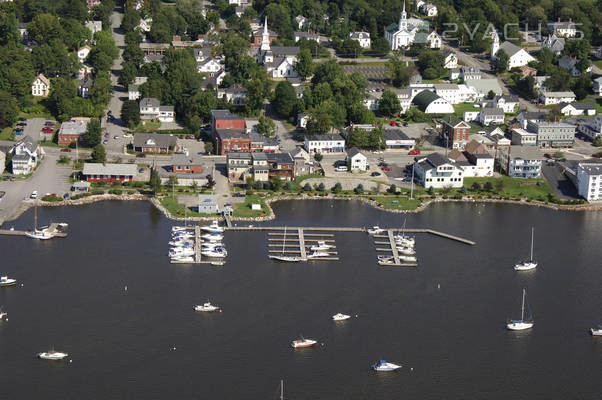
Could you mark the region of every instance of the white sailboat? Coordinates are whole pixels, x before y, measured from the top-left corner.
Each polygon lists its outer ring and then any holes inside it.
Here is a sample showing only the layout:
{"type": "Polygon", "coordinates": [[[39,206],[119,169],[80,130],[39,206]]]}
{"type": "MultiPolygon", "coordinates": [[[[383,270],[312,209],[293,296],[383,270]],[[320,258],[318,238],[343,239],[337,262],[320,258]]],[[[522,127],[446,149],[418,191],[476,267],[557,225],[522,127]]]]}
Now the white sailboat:
{"type": "Polygon", "coordinates": [[[410,247],[414,247],[415,243],[415,239],[413,237],[407,236],[405,234],[406,219],[404,219],[404,222],[400,233],[396,236],[395,237],[396,244],[399,245],[410,247]]]}
{"type": "Polygon", "coordinates": [[[385,360],[380,360],[378,363],[372,366],[373,370],[380,372],[390,372],[402,368],[402,367],[403,366],[388,362],[385,360]]]}
{"type": "Polygon", "coordinates": [[[47,240],[52,238],[52,237],[51,233],[50,235],[47,230],[39,230],[37,227],[37,207],[35,207],[34,212],[34,227],[33,231],[27,232],[25,236],[30,238],[43,240],[47,240]]]}
{"type": "Polygon", "coordinates": [[[525,320],[524,316],[526,296],[526,291],[527,290],[523,289],[523,293],[521,311],[521,320],[511,320],[507,325],[507,329],[512,330],[523,330],[527,329],[532,328],[534,324],[531,313],[530,308],[527,304],[529,311],[529,316],[528,320],[525,320]]]}
{"type": "Polygon", "coordinates": [[[272,259],[280,261],[289,262],[299,262],[301,261],[301,257],[289,255],[284,254],[285,249],[286,239],[286,228],[285,226],[284,233],[283,242],[282,253],[279,255],[269,255],[269,258],[272,259]]]}
{"type": "Polygon", "coordinates": [[[55,349],[48,350],[50,351],[39,353],[38,352],[37,357],[41,359],[55,361],[62,360],[67,357],[68,357],[68,353],[59,352],[54,350],[55,349]]]}
{"type": "Polygon", "coordinates": [[[520,271],[531,270],[537,267],[538,263],[534,260],[533,255],[533,250],[534,232],[534,228],[532,228],[530,256],[529,260],[527,260],[517,263],[514,268],[516,271],[520,271]]]}

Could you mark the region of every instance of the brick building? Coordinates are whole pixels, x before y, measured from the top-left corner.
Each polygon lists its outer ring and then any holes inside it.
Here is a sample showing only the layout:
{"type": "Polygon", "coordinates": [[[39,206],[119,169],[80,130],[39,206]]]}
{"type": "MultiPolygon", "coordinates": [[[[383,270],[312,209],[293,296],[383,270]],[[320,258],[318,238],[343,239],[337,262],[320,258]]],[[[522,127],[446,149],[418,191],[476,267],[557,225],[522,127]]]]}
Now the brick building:
{"type": "Polygon", "coordinates": [[[178,174],[199,174],[203,172],[203,167],[202,158],[196,155],[174,154],[171,161],[172,172],[178,174]]]}
{"type": "Polygon", "coordinates": [[[244,130],[226,129],[218,129],[215,136],[216,139],[217,155],[225,155],[226,153],[251,152],[251,137],[244,130]]]}
{"type": "Polygon", "coordinates": [[[85,163],[82,173],[86,181],[91,182],[105,182],[112,183],[117,181],[122,182],[131,182],[136,174],[137,172],[137,165],[133,164],[121,164],[99,163],[85,163]]]}
{"type": "Polygon", "coordinates": [[[87,127],[87,120],[70,120],[62,123],[58,133],[58,144],[62,146],[68,145],[75,142],[83,143],[87,127]]]}
{"type": "Polygon", "coordinates": [[[468,141],[469,140],[470,126],[469,124],[455,117],[451,117],[442,121],[442,128],[441,137],[443,142],[446,143],[447,142],[448,147],[454,148],[458,148],[463,149],[468,141]]]}

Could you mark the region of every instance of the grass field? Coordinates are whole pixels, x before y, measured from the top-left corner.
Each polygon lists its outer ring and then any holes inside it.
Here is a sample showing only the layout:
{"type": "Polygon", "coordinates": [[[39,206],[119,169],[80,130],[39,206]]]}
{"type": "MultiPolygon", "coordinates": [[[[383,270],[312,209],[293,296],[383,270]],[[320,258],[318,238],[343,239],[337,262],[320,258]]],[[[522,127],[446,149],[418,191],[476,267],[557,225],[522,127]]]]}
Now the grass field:
{"type": "Polygon", "coordinates": [[[192,211],[188,209],[183,205],[179,203],[171,197],[166,197],[160,201],[163,206],[174,216],[182,217],[186,216],[191,217],[215,216],[215,214],[202,214],[192,211]]]}
{"type": "Polygon", "coordinates": [[[263,198],[257,195],[246,195],[244,203],[239,203],[233,204],[233,217],[258,217],[267,214],[269,211],[268,207],[263,198]],[[260,204],[261,208],[261,211],[251,209],[251,204],[260,204]]]}
{"type": "Polygon", "coordinates": [[[13,129],[10,127],[4,127],[0,132],[0,140],[12,140],[13,136],[12,133],[13,129]]]}
{"type": "Polygon", "coordinates": [[[454,110],[455,110],[454,114],[460,118],[462,118],[464,114],[464,112],[470,111],[474,111],[478,112],[482,109],[480,107],[476,107],[475,108],[474,103],[461,103],[454,106],[454,110]]]}
{"type": "Polygon", "coordinates": [[[415,198],[410,200],[408,197],[396,196],[380,196],[378,197],[374,197],[374,200],[379,203],[380,206],[386,209],[397,210],[415,210],[421,203],[421,201],[415,198]]]}
{"type": "Polygon", "coordinates": [[[494,195],[511,198],[522,198],[526,197],[530,199],[545,201],[553,194],[552,190],[544,179],[517,179],[504,176],[500,178],[464,178],[464,185],[467,190],[467,194],[494,195]],[[475,191],[471,189],[472,185],[476,182],[480,184],[481,190],[475,191]],[[493,190],[486,190],[482,187],[489,181],[493,186],[493,190]]]}

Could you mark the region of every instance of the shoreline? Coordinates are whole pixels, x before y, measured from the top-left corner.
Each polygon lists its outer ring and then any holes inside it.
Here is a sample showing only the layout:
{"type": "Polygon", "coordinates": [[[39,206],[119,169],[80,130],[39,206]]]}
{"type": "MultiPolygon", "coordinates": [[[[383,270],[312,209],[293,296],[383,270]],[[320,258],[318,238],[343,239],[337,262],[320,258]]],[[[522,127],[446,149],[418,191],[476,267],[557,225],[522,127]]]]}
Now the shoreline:
{"type": "MultiPolygon", "coordinates": [[[[417,213],[422,212],[432,204],[449,202],[454,203],[498,203],[537,207],[542,207],[559,211],[602,211],[602,203],[589,203],[578,205],[560,205],[533,201],[519,200],[521,201],[489,198],[474,199],[471,195],[459,199],[438,197],[434,198],[429,198],[413,210],[394,210],[383,207],[376,201],[366,197],[344,196],[337,196],[330,194],[325,196],[310,196],[304,195],[294,198],[290,196],[276,196],[264,199],[269,210],[269,214],[257,217],[232,217],[230,221],[256,222],[269,221],[277,218],[270,204],[280,201],[289,200],[298,201],[313,200],[332,200],[359,201],[372,207],[389,213],[417,213]]],[[[148,201],[167,218],[174,221],[211,221],[222,217],[217,215],[209,217],[180,217],[172,215],[155,197],[139,194],[118,195],[112,194],[90,195],[76,200],[66,200],[55,202],[46,202],[39,200],[23,200],[12,215],[1,223],[0,226],[7,222],[15,220],[30,208],[35,206],[50,207],[79,206],[105,201],[148,201]]]]}

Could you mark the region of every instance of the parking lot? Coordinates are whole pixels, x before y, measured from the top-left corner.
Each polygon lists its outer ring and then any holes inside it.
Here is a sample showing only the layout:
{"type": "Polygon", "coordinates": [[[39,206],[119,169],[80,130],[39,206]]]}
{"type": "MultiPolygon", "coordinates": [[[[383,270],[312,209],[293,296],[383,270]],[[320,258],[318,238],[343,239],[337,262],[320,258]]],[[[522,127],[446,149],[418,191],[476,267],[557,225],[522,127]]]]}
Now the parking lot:
{"type": "Polygon", "coordinates": [[[20,140],[26,136],[30,136],[33,140],[37,141],[52,140],[53,133],[45,133],[41,130],[44,128],[46,121],[53,121],[56,125],[56,121],[48,120],[44,118],[30,118],[25,121],[25,125],[23,128],[23,134],[19,135],[15,134],[15,140],[20,140]]]}

